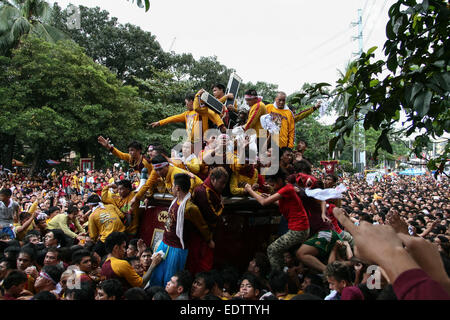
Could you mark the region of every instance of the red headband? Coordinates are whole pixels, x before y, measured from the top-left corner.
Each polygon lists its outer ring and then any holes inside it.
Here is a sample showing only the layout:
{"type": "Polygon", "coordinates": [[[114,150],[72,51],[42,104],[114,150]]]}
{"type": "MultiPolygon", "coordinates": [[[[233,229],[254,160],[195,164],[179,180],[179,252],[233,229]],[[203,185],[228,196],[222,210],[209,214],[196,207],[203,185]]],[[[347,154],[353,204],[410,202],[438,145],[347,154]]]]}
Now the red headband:
{"type": "Polygon", "coordinates": [[[163,163],[159,163],[153,164],[153,168],[156,170],[157,170],[169,165],[169,163],[167,162],[161,162],[163,163]]]}

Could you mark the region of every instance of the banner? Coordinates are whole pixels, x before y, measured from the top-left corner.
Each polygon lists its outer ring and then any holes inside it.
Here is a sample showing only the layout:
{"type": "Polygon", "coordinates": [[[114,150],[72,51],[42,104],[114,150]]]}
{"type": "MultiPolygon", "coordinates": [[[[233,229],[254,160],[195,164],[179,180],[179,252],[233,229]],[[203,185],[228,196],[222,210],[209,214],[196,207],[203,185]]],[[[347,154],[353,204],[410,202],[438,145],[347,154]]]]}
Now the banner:
{"type": "Polygon", "coordinates": [[[325,168],[326,174],[334,174],[335,169],[336,165],[340,162],[337,160],[329,160],[327,161],[320,161],[320,165],[323,165],[325,168]]]}

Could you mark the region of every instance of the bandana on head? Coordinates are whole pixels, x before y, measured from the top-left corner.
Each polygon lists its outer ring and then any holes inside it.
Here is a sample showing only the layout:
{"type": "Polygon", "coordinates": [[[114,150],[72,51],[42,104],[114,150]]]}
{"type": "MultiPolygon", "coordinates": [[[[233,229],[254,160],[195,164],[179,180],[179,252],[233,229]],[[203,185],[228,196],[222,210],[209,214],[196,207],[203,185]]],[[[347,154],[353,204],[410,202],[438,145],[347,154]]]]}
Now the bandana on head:
{"type": "Polygon", "coordinates": [[[161,169],[169,165],[169,163],[167,162],[161,162],[163,163],[159,163],[153,164],[153,168],[156,170],[161,169]]]}
{"type": "Polygon", "coordinates": [[[257,96],[249,95],[245,95],[244,98],[247,99],[252,99],[259,98],[257,96]]]}
{"type": "Polygon", "coordinates": [[[42,271],[41,271],[39,275],[44,278],[51,281],[52,283],[56,285],[58,283],[52,279],[48,274],[42,271]]]}

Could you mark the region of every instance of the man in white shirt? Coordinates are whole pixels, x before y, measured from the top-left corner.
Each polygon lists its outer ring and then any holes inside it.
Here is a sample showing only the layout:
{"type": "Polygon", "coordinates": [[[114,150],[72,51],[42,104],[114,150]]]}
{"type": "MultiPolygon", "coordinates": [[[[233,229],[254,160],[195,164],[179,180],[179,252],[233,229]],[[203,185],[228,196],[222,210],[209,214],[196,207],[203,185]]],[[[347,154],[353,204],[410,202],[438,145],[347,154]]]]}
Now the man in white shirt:
{"type": "Polygon", "coordinates": [[[13,225],[14,221],[18,221],[19,208],[19,204],[11,199],[12,193],[11,189],[2,189],[0,192],[0,231],[9,234],[10,238],[13,239],[15,238],[15,234],[13,230],[13,225]]]}

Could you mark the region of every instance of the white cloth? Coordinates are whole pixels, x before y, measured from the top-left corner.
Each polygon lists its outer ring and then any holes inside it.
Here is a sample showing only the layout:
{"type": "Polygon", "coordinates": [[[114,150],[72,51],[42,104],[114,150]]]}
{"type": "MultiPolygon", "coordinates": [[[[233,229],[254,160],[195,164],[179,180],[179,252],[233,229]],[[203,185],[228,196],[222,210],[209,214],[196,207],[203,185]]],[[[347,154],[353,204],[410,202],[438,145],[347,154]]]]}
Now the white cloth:
{"type": "Polygon", "coordinates": [[[190,155],[186,158],[183,156],[181,159],[184,164],[185,164],[189,163],[192,159],[196,159],[197,157],[194,153],[190,155]]]}
{"type": "MultiPolygon", "coordinates": [[[[286,104],[282,110],[289,110],[288,106],[286,104]]],[[[275,101],[274,103],[273,103],[276,108],[279,109],[280,109],[277,105],[275,101]]]]}
{"type": "MultiPolygon", "coordinates": [[[[257,154],[257,145],[256,141],[257,139],[256,134],[249,135],[244,131],[243,126],[239,126],[232,129],[232,135],[236,138],[238,147],[239,146],[243,146],[245,144],[245,140],[248,135],[249,139],[249,142],[248,147],[251,155],[252,154],[257,154]]],[[[229,152],[230,152],[234,151],[233,150],[232,148],[229,152]]],[[[233,148],[233,145],[230,146],[233,148]]],[[[239,153],[239,148],[238,151],[239,153]]]]}
{"type": "MultiPolygon", "coordinates": [[[[151,258],[152,259],[153,259],[157,256],[160,255],[163,260],[165,256],[165,254],[162,250],[158,250],[160,251],[153,253],[153,254],[151,258]]],[[[156,245],[155,247],[157,247],[156,245]]]]}
{"type": "Polygon", "coordinates": [[[305,189],[305,192],[307,196],[323,201],[331,199],[339,199],[343,197],[342,195],[343,191],[344,193],[347,189],[346,185],[341,184],[336,187],[337,188],[318,189],[320,188],[314,189],[308,189],[310,188],[305,189]]]}
{"type": "Polygon", "coordinates": [[[266,114],[260,117],[260,122],[263,128],[270,132],[272,134],[278,134],[280,131],[280,127],[273,121],[272,116],[271,114],[266,114]]]}
{"type": "Polygon", "coordinates": [[[336,290],[332,290],[329,295],[326,296],[324,300],[336,300],[338,295],[338,292],[336,290]]]}
{"type": "MultiPolygon", "coordinates": [[[[189,192],[184,198],[180,204],[177,211],[177,217],[176,234],[179,238],[183,249],[185,249],[183,238],[184,221],[184,217],[185,209],[187,201],[191,198],[191,193],[189,192]]],[[[170,206],[168,211],[170,212],[172,206],[176,203],[177,199],[176,197],[172,202],[170,206]]]]}
{"type": "Polygon", "coordinates": [[[101,202],[99,202],[97,206],[92,209],[92,213],[93,212],[97,209],[100,208],[104,209],[105,207],[103,203],[101,202]]]}

